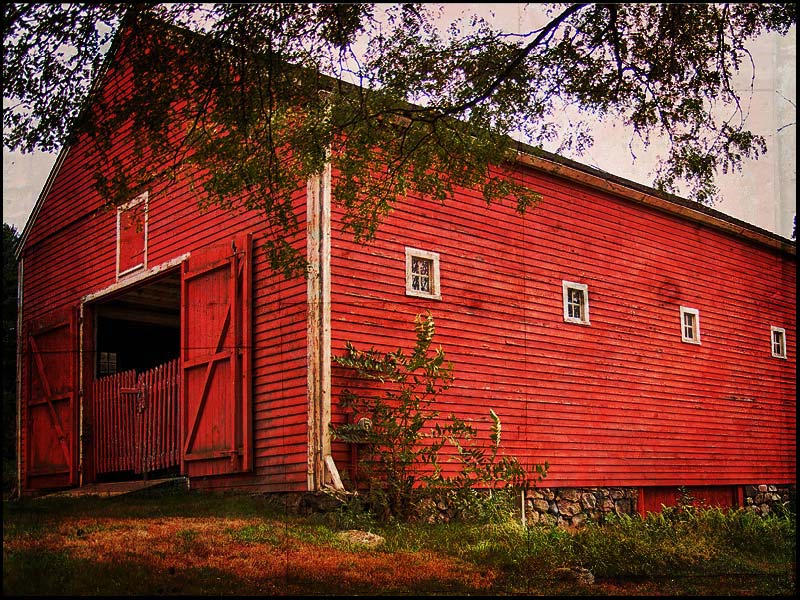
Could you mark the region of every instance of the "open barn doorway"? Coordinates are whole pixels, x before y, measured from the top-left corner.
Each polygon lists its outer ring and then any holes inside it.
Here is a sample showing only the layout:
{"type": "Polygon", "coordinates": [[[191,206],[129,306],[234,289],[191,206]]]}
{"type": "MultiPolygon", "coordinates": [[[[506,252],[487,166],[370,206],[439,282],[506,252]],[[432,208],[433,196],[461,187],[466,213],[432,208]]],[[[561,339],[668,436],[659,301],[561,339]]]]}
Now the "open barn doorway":
{"type": "Polygon", "coordinates": [[[88,395],[84,420],[86,443],[85,450],[94,481],[103,482],[178,476],[180,463],[180,409],[181,269],[174,269],[92,300],[85,305],[87,330],[91,330],[91,351],[85,354],[86,391],[88,395]]]}

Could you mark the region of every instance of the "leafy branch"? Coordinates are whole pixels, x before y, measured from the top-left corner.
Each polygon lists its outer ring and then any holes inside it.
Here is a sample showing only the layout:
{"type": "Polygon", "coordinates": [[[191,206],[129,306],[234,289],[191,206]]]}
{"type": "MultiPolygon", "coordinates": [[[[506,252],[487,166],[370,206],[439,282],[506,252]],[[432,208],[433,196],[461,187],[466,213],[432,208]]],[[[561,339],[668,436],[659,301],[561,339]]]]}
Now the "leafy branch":
{"type": "Polygon", "coordinates": [[[288,278],[305,272],[306,262],[296,240],[302,231],[297,192],[331,160],[334,174],[333,200],[343,208],[342,226],[360,242],[369,242],[395,204],[413,193],[425,201],[454,202],[459,188],[477,189],[488,203],[508,203],[522,214],[542,197],[521,179],[498,174],[519,149],[514,137],[524,137],[530,153],[547,146],[579,153],[590,146],[589,124],[615,118],[646,146],[654,136],[664,136],[669,150],[655,171],[653,186],[678,194],[685,184],[694,200],[711,204],[716,196],[715,175],[737,168],[766,152],[766,139],[748,130],[742,99],[732,78],[743,70],[756,71],[746,43],[769,31],[784,35],[797,24],[795,4],[574,3],[546,5],[543,20],[533,31],[512,36],[478,18],[440,30],[432,5],[410,4],[179,3],[41,4],[5,3],[4,8],[4,145],[13,151],[54,150],[67,143],[82,143],[96,179],[97,192],[108,205],[121,204],[143,189],[171,191],[187,183],[201,208],[258,211],[263,217],[269,263],[288,278]],[[132,137],[134,156],[124,158],[115,144],[132,137]],[[582,117],[562,125],[565,107],[578,107],[582,117]]]}

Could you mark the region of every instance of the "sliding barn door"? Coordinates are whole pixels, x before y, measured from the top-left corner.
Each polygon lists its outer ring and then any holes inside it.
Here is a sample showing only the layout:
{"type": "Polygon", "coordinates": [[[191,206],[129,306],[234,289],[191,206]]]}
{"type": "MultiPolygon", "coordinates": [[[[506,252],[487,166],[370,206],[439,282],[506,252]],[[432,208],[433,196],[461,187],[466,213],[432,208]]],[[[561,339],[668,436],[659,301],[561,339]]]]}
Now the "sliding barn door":
{"type": "Polygon", "coordinates": [[[78,454],[77,435],[78,419],[77,380],[78,346],[77,318],[73,310],[57,317],[31,324],[25,338],[25,381],[23,395],[24,401],[23,480],[22,485],[25,490],[37,490],[78,485],[78,454]]]}
{"type": "Polygon", "coordinates": [[[250,360],[252,279],[251,250],[252,241],[250,235],[240,237],[228,243],[193,252],[183,266],[182,281],[182,361],[183,375],[181,415],[182,471],[190,476],[222,475],[252,470],[252,421],[250,360]]]}

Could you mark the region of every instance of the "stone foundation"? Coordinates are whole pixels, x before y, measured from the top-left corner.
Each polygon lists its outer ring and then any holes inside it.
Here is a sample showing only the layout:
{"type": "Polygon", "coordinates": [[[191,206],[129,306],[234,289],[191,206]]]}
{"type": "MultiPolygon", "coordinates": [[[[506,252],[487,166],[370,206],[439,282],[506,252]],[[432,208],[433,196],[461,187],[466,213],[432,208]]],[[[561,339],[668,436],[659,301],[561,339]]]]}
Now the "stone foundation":
{"type": "MultiPolygon", "coordinates": [[[[527,525],[578,527],[590,521],[602,523],[609,514],[637,516],[638,488],[600,487],[596,488],[534,488],[526,492],[526,512],[525,521],[527,525]]],[[[744,487],[745,508],[763,516],[774,513],[779,510],[796,512],[796,486],[757,485],[744,487]]],[[[288,511],[304,514],[334,510],[347,503],[354,493],[327,491],[326,492],[270,494],[272,498],[281,503],[288,511]]],[[[453,517],[453,511],[442,501],[437,502],[427,498],[417,507],[421,516],[430,522],[447,522],[453,517]]]]}
{"type": "MultiPolygon", "coordinates": [[[[531,525],[556,525],[570,527],[578,527],[589,521],[603,522],[608,514],[637,516],[638,488],[537,488],[526,492],[526,524],[531,525]]],[[[796,513],[796,486],[757,485],[744,487],[745,508],[763,516],[779,511],[796,513]]]]}
{"type": "Polygon", "coordinates": [[[618,515],[637,515],[638,488],[602,488],[536,488],[526,493],[526,524],[531,525],[556,525],[572,527],[579,527],[588,521],[603,522],[606,516],[612,513],[618,515]]]}
{"type": "Polygon", "coordinates": [[[794,513],[796,510],[796,486],[779,486],[762,484],[757,486],[745,486],[744,491],[745,507],[749,510],[751,510],[762,516],[769,515],[777,510],[787,510],[794,513]]]}

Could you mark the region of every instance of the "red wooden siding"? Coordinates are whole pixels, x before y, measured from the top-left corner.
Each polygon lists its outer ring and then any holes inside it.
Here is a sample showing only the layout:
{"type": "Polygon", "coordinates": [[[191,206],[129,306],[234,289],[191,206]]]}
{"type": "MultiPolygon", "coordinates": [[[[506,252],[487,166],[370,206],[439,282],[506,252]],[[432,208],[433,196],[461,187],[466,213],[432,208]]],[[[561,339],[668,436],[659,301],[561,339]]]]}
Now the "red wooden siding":
{"type": "MultiPolygon", "coordinates": [[[[488,207],[475,191],[462,190],[444,206],[411,196],[388,217],[373,244],[361,247],[341,232],[341,213],[334,209],[331,267],[331,350],[341,354],[345,341],[388,349],[413,345],[413,315],[430,309],[437,322],[437,338],[456,365],[456,381],[439,408],[476,421],[487,438],[490,407],[503,419],[503,448],[528,462],[551,462],[547,486],[698,486],[795,481],[796,259],[735,236],[520,166],[515,176],[543,193],[545,200],[523,218],[504,205],[488,207]],[[405,246],[440,253],[442,301],[405,296],[405,246]],[[591,326],[563,322],[562,279],[588,285],[591,326]],[[685,344],[680,338],[679,306],[699,309],[701,345],[685,344]],[[788,360],[770,356],[770,325],[786,328],[788,360]]],[[[307,480],[307,283],[301,278],[289,282],[271,272],[263,254],[264,222],[258,211],[198,210],[198,193],[186,178],[170,183],[154,183],[148,191],[147,268],[188,257],[182,293],[186,406],[182,442],[193,487],[304,491],[307,480]],[[230,241],[253,235],[251,260],[235,255],[230,241]]],[[[97,168],[111,178],[114,170],[99,164],[86,143],[78,142],[66,155],[52,187],[26,236],[23,252],[23,308],[26,351],[23,367],[23,482],[27,490],[72,485],[77,482],[78,371],[88,391],[93,381],[93,323],[51,317],[76,313],[83,298],[117,284],[117,211],[106,209],[91,184],[97,168]]],[[[137,230],[128,227],[122,234],[123,266],[134,266],[145,248],[137,230]]],[[[306,185],[294,197],[300,230],[290,243],[301,251],[306,246],[306,185]]],[[[137,160],[125,128],[114,141],[113,156],[124,170],[137,160]]],[[[347,381],[343,370],[333,368],[333,420],[342,421],[336,398],[347,381]]],[[[107,467],[91,448],[82,466],[89,481],[107,467]]],[[[102,422],[103,408],[86,404],[88,423],[102,422]]],[[[345,445],[333,445],[340,469],[349,459],[345,445]]],[[[107,93],[125,93],[125,78],[107,93]]]]}
{"type": "MultiPolygon", "coordinates": [[[[452,410],[481,424],[486,440],[492,407],[502,419],[504,449],[528,462],[551,462],[547,486],[725,484],[766,481],[789,482],[795,479],[795,368],[796,364],[795,259],[720,231],[521,167],[518,177],[544,194],[544,201],[522,218],[505,205],[488,207],[475,191],[464,190],[444,205],[413,198],[397,206],[371,246],[362,247],[336,234],[332,244],[332,353],[342,354],[345,341],[387,349],[413,346],[413,315],[430,309],[437,324],[436,344],[442,344],[455,366],[456,384],[443,398],[442,415],[452,410]],[[406,246],[440,253],[442,301],[405,296],[404,250],[406,246]],[[588,284],[591,326],[563,322],[562,280],[588,284]],[[679,306],[700,310],[701,346],[681,342],[679,306]],[[787,328],[788,361],[770,357],[770,324],[787,328]]],[[[335,399],[347,382],[345,370],[334,369],[334,422],[342,421],[335,399]]],[[[347,464],[347,449],[336,445],[336,463],[347,464]]],[[[338,231],[341,214],[335,213],[333,230],[338,231]]]]}
{"type": "Polygon", "coordinates": [[[691,486],[686,487],[683,491],[687,493],[689,497],[684,496],[677,487],[651,487],[640,490],[639,503],[639,512],[644,517],[648,512],[661,513],[662,506],[673,507],[678,506],[683,502],[691,501],[692,505],[698,507],[712,507],[727,508],[736,507],[739,503],[737,487],[733,486],[705,486],[701,487],[691,486]]]}
{"type": "MultiPolygon", "coordinates": [[[[250,315],[253,353],[252,366],[253,469],[246,479],[231,477],[221,480],[198,481],[197,487],[241,486],[279,490],[304,489],[306,484],[306,363],[305,342],[306,282],[302,279],[287,282],[271,272],[260,247],[262,222],[257,213],[238,215],[219,210],[198,213],[196,198],[184,184],[167,189],[158,189],[150,193],[148,245],[149,265],[154,266],[188,253],[195,253],[207,246],[222,244],[230,248],[230,240],[239,232],[252,231],[256,233],[253,245],[252,311],[250,315]]],[[[100,210],[100,202],[85,180],[57,181],[57,188],[71,185],[77,195],[95,203],[98,211],[84,220],[73,221],[58,234],[26,245],[24,256],[25,282],[23,291],[26,322],[33,321],[63,307],[76,307],[84,295],[104,289],[116,282],[116,217],[113,212],[100,210]]],[[[298,213],[303,223],[305,189],[297,193],[298,213]]],[[[291,243],[304,248],[305,238],[303,230],[291,243]]],[[[84,339],[86,357],[91,356],[91,336],[84,339]]]]}

